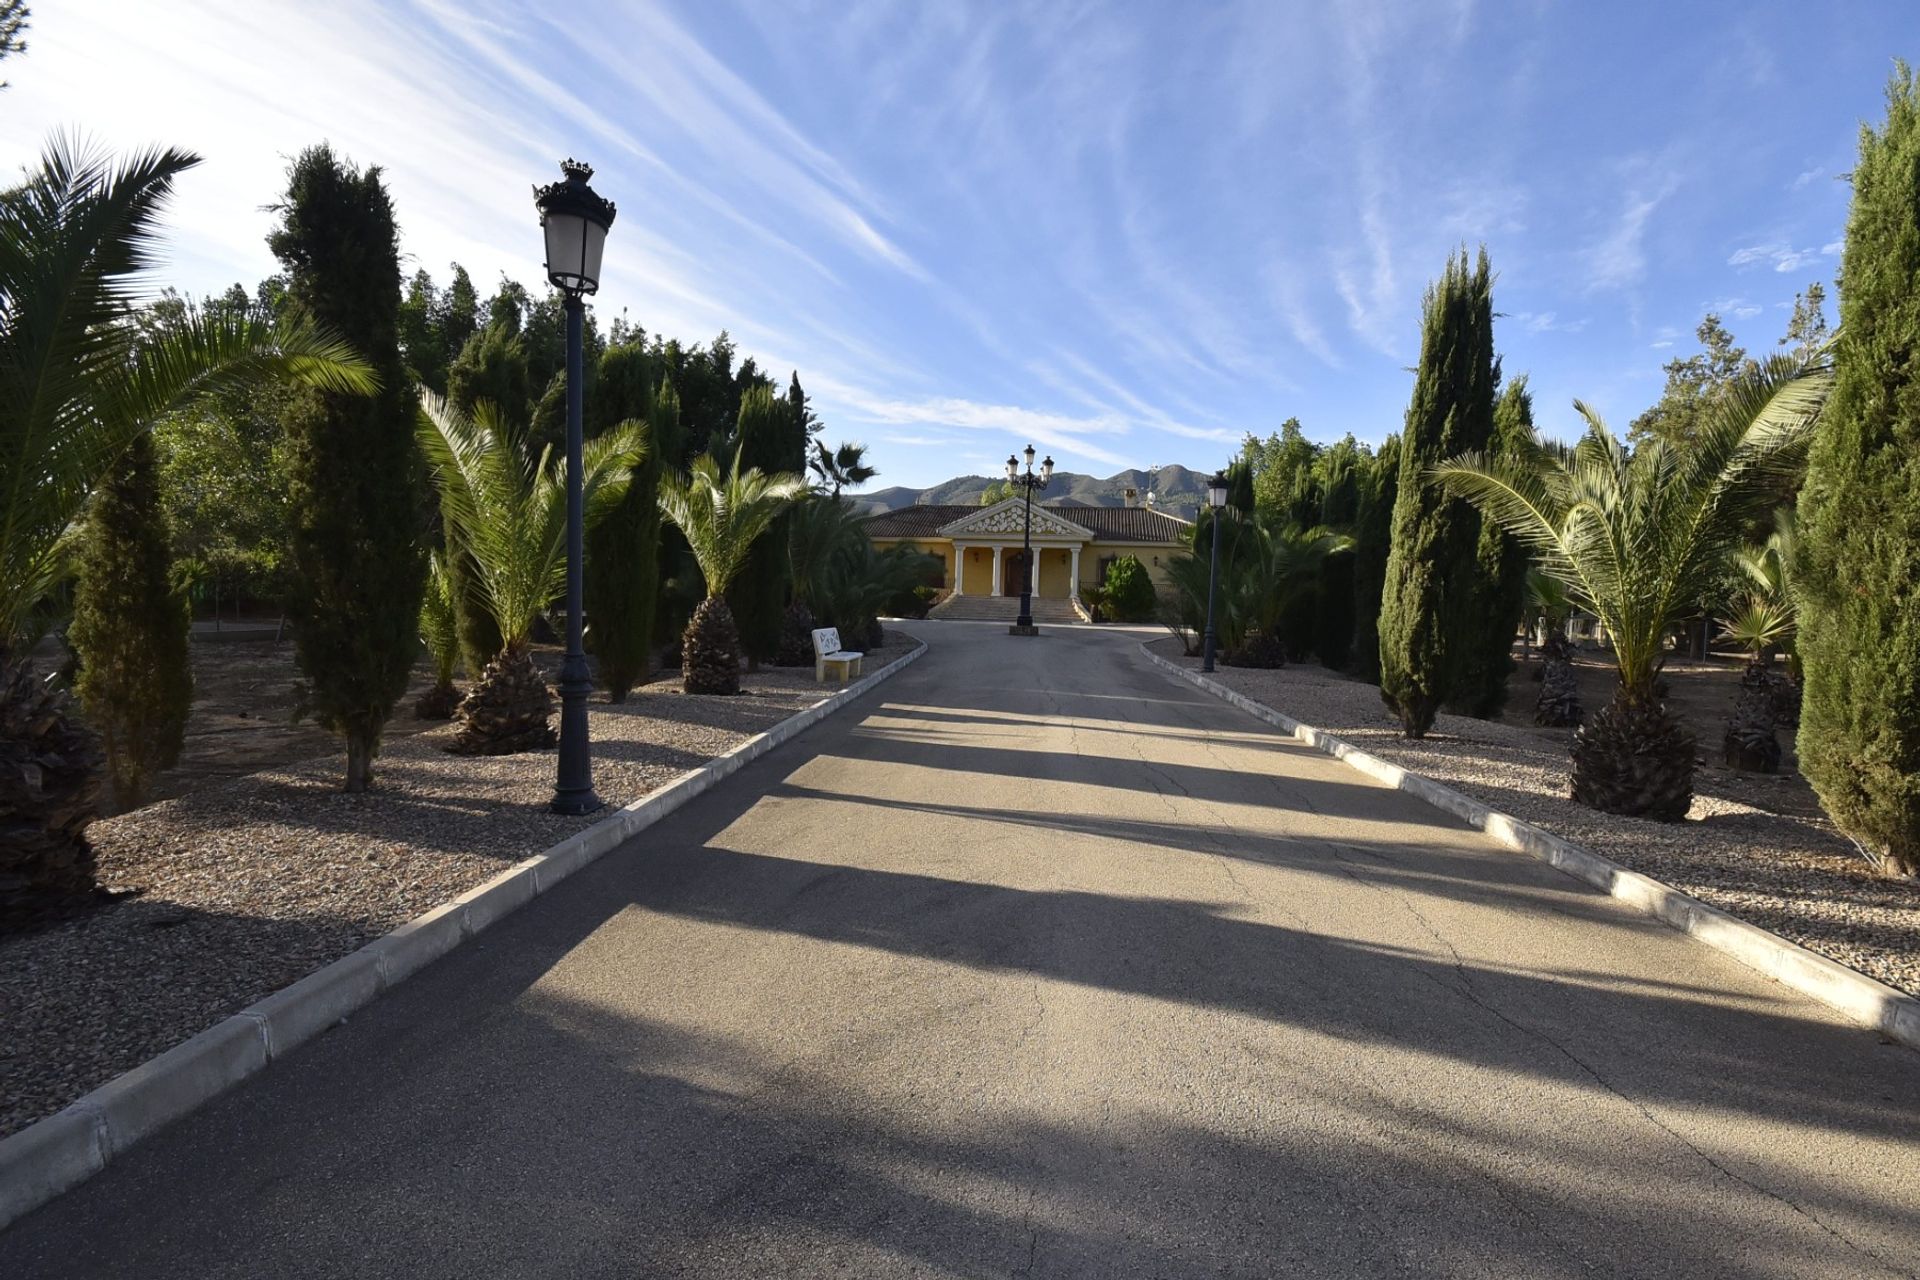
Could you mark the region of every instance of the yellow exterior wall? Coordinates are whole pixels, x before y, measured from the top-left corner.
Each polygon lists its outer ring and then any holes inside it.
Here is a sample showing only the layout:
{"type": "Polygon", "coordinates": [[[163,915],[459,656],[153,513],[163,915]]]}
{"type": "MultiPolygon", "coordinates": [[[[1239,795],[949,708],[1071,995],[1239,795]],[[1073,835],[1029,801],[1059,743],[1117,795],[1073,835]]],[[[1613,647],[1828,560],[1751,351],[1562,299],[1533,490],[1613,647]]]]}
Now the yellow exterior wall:
{"type": "Polygon", "coordinates": [[[1040,548],[1039,553],[1038,596],[1051,599],[1065,599],[1070,595],[1069,580],[1071,569],[1071,553],[1069,549],[1055,548],[1040,548]]]}
{"type": "Polygon", "coordinates": [[[964,589],[965,594],[971,596],[984,596],[992,594],[994,587],[993,580],[993,556],[991,548],[969,547],[966,554],[964,589]]]}
{"type": "Polygon", "coordinates": [[[1146,567],[1157,589],[1164,587],[1167,581],[1165,567],[1168,561],[1188,550],[1184,546],[1165,544],[1123,544],[1107,542],[1088,543],[1081,556],[1081,573],[1083,586],[1089,588],[1100,586],[1101,562],[1110,557],[1133,555],[1146,567]]]}
{"type": "MultiPolygon", "coordinates": [[[[1188,549],[1183,545],[1162,543],[1130,544],[1091,541],[1082,547],[1080,557],[1081,588],[1085,589],[1100,586],[1100,562],[1106,558],[1132,554],[1148,569],[1157,589],[1165,586],[1165,562],[1188,549]]],[[[1043,598],[1066,599],[1071,568],[1071,549],[1056,547],[1036,548],[1040,556],[1039,593],[1043,598]]],[[[928,538],[905,539],[877,537],[872,544],[880,550],[905,543],[943,560],[943,585],[950,591],[955,583],[954,568],[955,549],[949,540],[928,538]]],[[[993,555],[991,547],[972,547],[966,565],[965,594],[984,596],[993,593],[993,555]]],[[[1009,557],[1018,550],[1012,548],[1002,554],[1009,557]]]]}

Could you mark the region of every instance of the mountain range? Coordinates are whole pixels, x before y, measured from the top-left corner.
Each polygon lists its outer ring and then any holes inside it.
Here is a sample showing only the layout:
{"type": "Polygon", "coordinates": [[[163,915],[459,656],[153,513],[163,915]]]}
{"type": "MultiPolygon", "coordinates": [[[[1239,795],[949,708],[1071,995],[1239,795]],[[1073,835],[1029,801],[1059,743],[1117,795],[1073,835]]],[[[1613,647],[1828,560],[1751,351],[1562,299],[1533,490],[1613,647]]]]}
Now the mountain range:
{"type": "MultiPolygon", "coordinates": [[[[1143,505],[1151,492],[1156,507],[1186,519],[1193,519],[1205,495],[1207,475],[1176,464],[1147,470],[1131,469],[1103,478],[1057,470],[1039,499],[1041,505],[1067,507],[1076,505],[1110,507],[1127,506],[1126,489],[1135,489],[1134,505],[1143,505]]],[[[977,505],[986,489],[1000,482],[998,478],[981,476],[960,476],[923,489],[899,486],[848,496],[870,514],[917,505],[977,505]]]]}

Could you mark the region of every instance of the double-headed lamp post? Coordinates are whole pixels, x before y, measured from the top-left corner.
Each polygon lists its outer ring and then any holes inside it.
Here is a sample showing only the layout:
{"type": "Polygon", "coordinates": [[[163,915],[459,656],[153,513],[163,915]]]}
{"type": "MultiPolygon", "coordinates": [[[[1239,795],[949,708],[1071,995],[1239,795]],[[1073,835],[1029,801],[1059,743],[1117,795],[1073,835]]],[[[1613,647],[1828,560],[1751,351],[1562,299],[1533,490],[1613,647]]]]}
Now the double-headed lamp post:
{"type": "Polygon", "coordinates": [[[1031,517],[1034,492],[1047,488],[1054,468],[1054,461],[1050,456],[1045,458],[1037,475],[1033,469],[1036,450],[1030,444],[1024,451],[1026,467],[1023,475],[1017,457],[1010,455],[1005,466],[1009,484],[1024,487],[1026,497],[1022,565],[1023,578],[1020,611],[1016,624],[1010,628],[1010,635],[1038,635],[1031,614],[1031,596],[1036,576],[1031,549],[1031,517]]]}
{"type": "Polygon", "coordinates": [[[1224,473],[1216,473],[1208,482],[1207,503],[1212,512],[1212,546],[1210,558],[1208,601],[1203,651],[1203,672],[1215,671],[1215,650],[1216,642],[1215,613],[1219,564],[1220,530],[1222,515],[1228,499],[1228,483],[1224,473]]]}
{"type": "Polygon", "coordinates": [[[584,296],[597,291],[605,239],[616,208],[589,187],[592,167],[569,159],[562,162],[563,181],[535,188],[535,203],[541,214],[548,280],[563,293],[567,321],[566,410],[567,554],[567,611],[566,648],[558,682],[562,701],[557,782],[551,810],[575,816],[596,811],[605,804],[593,789],[587,703],[593,685],[583,649],[583,330],[584,296]]]}

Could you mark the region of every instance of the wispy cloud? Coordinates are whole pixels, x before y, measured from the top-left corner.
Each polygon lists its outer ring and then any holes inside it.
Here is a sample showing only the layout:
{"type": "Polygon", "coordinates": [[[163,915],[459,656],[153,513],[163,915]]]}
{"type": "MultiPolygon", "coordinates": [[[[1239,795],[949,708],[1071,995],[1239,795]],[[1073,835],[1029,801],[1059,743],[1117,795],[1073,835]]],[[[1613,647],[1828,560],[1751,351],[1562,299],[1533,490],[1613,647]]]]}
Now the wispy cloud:
{"type": "Polygon", "coordinates": [[[1534,334],[1553,332],[1578,333],[1587,327],[1589,319],[1585,317],[1577,319],[1561,319],[1555,311],[1537,312],[1513,312],[1511,318],[1519,324],[1526,332],[1534,334]]]}
{"type": "Polygon", "coordinates": [[[1768,264],[1775,272],[1783,273],[1796,271],[1817,262],[1820,257],[1839,253],[1841,246],[1839,241],[1832,242],[1819,248],[1795,248],[1782,240],[1742,247],[1728,257],[1727,265],[1739,268],[1768,264]]]}
{"type": "Polygon", "coordinates": [[[1670,172],[1655,172],[1633,185],[1623,199],[1620,210],[1610,227],[1588,250],[1585,256],[1590,291],[1626,289],[1638,285],[1647,273],[1646,239],[1649,225],[1655,213],[1678,189],[1678,178],[1670,172]]]}

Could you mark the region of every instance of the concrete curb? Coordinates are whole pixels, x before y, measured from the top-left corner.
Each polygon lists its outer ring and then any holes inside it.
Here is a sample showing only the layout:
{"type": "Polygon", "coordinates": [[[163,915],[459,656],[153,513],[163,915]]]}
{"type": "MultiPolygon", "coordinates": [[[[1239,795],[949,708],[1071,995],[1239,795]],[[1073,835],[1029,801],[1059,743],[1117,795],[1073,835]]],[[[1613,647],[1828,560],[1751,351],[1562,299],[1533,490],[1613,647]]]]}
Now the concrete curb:
{"type": "Polygon", "coordinates": [[[0,1141],[0,1229],[89,1178],[135,1143],[221,1094],[357,1011],[400,982],[736,772],[896,674],[928,651],[924,640],[915,649],[664,786],[454,899],[414,919],[101,1086],[61,1110],[0,1141]]]}
{"type": "Polygon", "coordinates": [[[1857,971],[1723,911],[1669,885],[1629,869],[1533,825],[1492,808],[1434,780],[1379,759],[1322,730],[1303,723],[1156,654],[1143,642],[1139,651],[1159,667],[1391,787],[1404,791],[1482,831],[1500,844],[1549,863],[1570,876],[1623,901],[1760,972],[1909,1047],[1920,1049],[1920,1001],[1857,971]]]}

